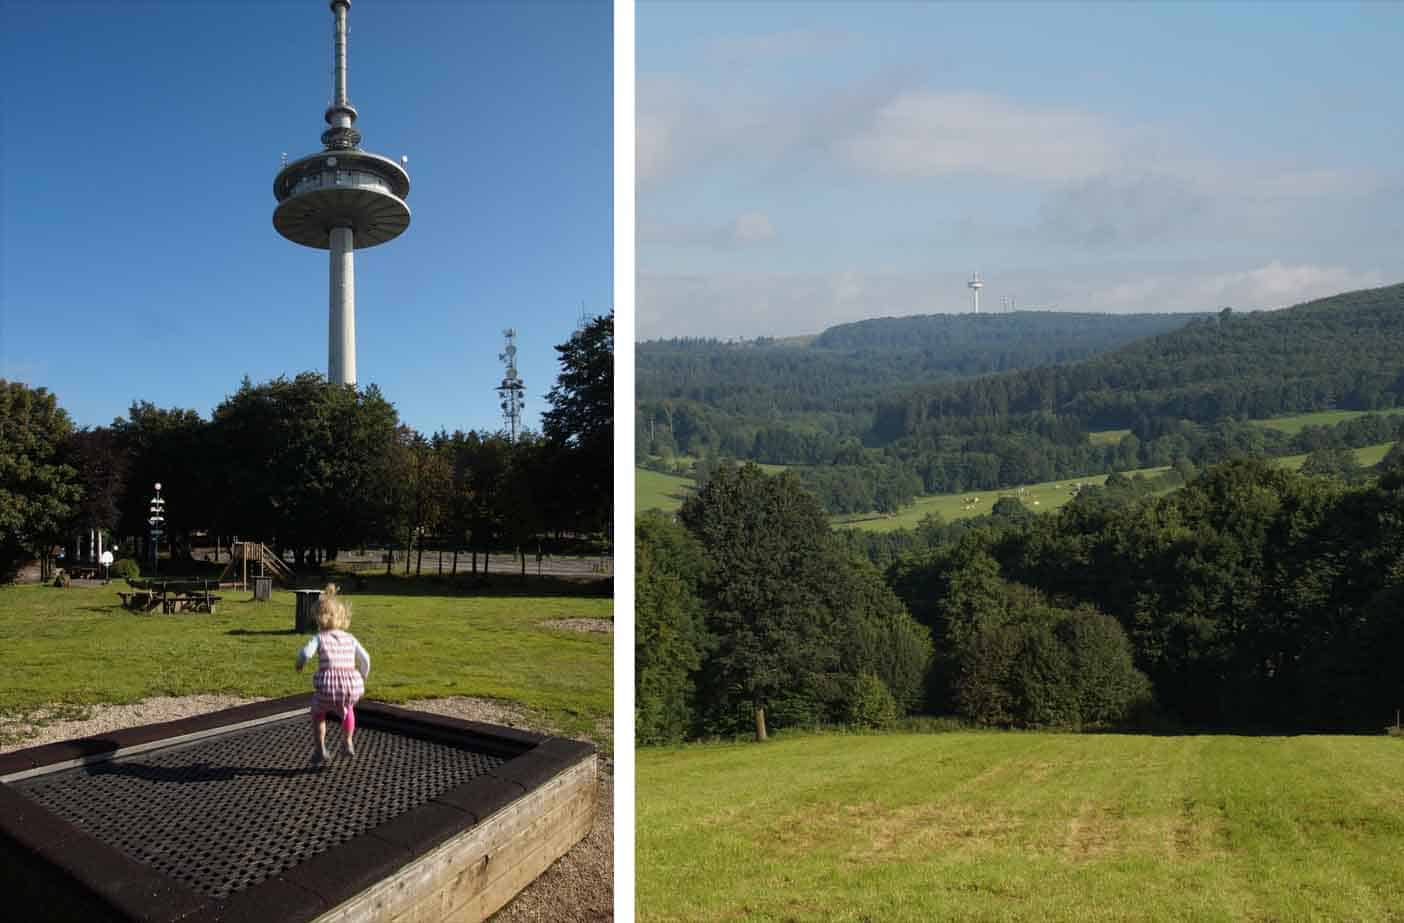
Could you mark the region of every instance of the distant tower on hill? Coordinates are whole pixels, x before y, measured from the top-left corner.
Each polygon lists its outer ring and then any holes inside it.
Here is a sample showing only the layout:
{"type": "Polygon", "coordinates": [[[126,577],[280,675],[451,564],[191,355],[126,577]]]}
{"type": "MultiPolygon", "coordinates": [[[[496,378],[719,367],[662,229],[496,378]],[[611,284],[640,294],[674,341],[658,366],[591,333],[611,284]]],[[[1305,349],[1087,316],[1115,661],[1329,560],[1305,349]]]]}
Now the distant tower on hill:
{"type": "Polygon", "coordinates": [[[347,100],[347,17],[351,0],[330,0],[335,25],[334,36],[335,65],[333,101],[323,116],[330,127],[320,136],[325,150],[285,163],[275,179],[274,192],[278,203],[273,216],[274,228],[287,239],[306,246],[330,251],[328,381],[338,384],[356,384],[354,264],[354,249],[376,246],[402,234],[410,224],[410,212],[405,202],[410,186],[403,156],[400,163],[360,149],[361,133],[352,127],[359,113],[347,100]]]}
{"type": "Polygon", "coordinates": [[[975,314],[979,314],[980,289],[985,285],[981,280],[978,272],[975,272],[967,285],[972,290],[973,310],[975,314]]]}

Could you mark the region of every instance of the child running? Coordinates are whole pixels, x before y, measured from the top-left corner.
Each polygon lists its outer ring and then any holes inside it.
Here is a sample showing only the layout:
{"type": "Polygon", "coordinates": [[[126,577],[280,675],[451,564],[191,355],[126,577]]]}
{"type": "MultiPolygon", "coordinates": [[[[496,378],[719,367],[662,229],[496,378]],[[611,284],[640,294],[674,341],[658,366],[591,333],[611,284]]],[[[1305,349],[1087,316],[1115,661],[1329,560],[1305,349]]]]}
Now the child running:
{"type": "Polygon", "coordinates": [[[364,679],[370,671],[370,657],[355,637],[348,632],[350,613],[348,605],[337,598],[335,585],[327,584],[318,603],[317,618],[319,632],[298,652],[297,667],[299,673],[314,654],[318,657],[318,667],[314,677],[314,695],[311,708],[315,736],[313,758],[313,766],[320,766],[330,759],[325,740],[327,712],[340,712],[346,750],[350,756],[355,757],[353,738],[355,727],[354,706],[364,693],[364,679]]]}

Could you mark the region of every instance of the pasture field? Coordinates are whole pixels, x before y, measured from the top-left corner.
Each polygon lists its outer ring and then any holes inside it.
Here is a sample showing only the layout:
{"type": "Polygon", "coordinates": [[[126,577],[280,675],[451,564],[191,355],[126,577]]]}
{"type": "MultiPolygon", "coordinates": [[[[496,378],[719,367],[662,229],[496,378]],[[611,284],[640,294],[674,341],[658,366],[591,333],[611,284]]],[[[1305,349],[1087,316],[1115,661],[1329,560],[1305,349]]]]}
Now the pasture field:
{"type": "Polygon", "coordinates": [[[1091,735],[973,731],[938,734],[788,736],[770,742],[640,750],[636,755],[636,902],[639,921],[788,920],[874,921],[977,920],[1404,920],[1404,798],[1404,737],[1287,737],[1091,735]]]}
{"type": "MultiPolygon", "coordinates": [[[[1384,443],[1358,448],[1352,450],[1358,463],[1365,467],[1371,467],[1379,463],[1389,451],[1393,443],[1384,443]]],[[[1270,460],[1273,464],[1295,470],[1301,468],[1307,457],[1306,453],[1297,455],[1281,456],[1270,460]]]]}
{"type": "MultiPolygon", "coordinates": [[[[121,608],[116,593],[127,588],[118,580],[106,587],[0,586],[0,731],[43,709],[78,710],[95,703],[128,703],[150,697],[216,693],[272,698],[311,690],[311,673],[294,670],[295,655],[305,638],[292,632],[296,600],[291,592],[275,591],[270,602],[252,602],[248,591],[225,591],[215,614],[134,613],[121,608]]],[[[568,618],[612,619],[612,600],[599,596],[519,595],[487,589],[476,595],[454,595],[447,584],[404,581],[404,594],[349,593],[353,631],[373,658],[366,696],[390,702],[441,696],[474,696],[514,702],[561,731],[599,735],[598,725],[612,713],[612,634],[556,629],[545,623],[568,618]]]]}
{"type": "Polygon", "coordinates": [[[1345,410],[1316,412],[1261,420],[1250,421],[1252,424],[1281,431],[1289,435],[1295,435],[1307,426],[1330,426],[1371,413],[1377,413],[1383,415],[1394,415],[1404,411],[1395,409],[1380,411],[1355,411],[1345,410]]]}
{"type": "MultiPolygon", "coordinates": [[[[989,514],[995,502],[1002,496],[1017,496],[1032,512],[1048,512],[1058,509],[1072,499],[1074,484],[1102,486],[1108,475],[1091,475],[1027,485],[1020,496],[1017,488],[1005,488],[991,491],[973,490],[961,493],[918,496],[912,504],[891,517],[870,513],[830,517],[835,528],[853,528],[884,532],[915,528],[927,513],[937,513],[945,522],[989,514]]],[[[1129,478],[1139,474],[1152,477],[1166,471],[1165,466],[1124,472],[1129,478]]]]}
{"type": "Polygon", "coordinates": [[[696,484],[689,478],[668,475],[642,468],[635,468],[635,483],[636,513],[653,508],[669,512],[677,511],[684,499],[692,493],[696,484]]]}
{"type": "Polygon", "coordinates": [[[1117,430],[1095,431],[1088,433],[1089,444],[1096,446],[1118,445],[1124,437],[1131,434],[1131,429],[1121,429],[1117,430]]]}

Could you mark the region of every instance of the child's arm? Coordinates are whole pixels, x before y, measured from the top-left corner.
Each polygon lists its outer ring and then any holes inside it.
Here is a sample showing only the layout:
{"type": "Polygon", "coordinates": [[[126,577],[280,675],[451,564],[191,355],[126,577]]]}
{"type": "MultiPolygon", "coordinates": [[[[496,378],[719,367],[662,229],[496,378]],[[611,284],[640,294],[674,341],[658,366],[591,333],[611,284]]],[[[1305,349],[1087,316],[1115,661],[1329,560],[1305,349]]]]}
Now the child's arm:
{"type": "Polygon", "coordinates": [[[308,659],[317,653],[318,641],[314,635],[299,651],[297,657],[296,667],[299,672],[303,669],[308,659]]]}
{"type": "Polygon", "coordinates": [[[354,649],[357,668],[363,678],[368,677],[371,664],[369,655],[357,640],[354,649]]]}

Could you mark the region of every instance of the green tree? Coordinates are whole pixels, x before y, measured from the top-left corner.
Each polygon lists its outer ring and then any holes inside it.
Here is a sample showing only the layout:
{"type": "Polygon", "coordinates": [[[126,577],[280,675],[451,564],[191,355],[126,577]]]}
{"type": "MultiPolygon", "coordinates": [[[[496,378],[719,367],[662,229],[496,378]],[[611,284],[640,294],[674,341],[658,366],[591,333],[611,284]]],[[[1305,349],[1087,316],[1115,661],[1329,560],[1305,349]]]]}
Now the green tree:
{"type": "Polygon", "coordinates": [[[43,577],[49,577],[50,549],[62,537],[83,494],[77,472],[62,460],[62,450],[73,429],[67,413],[59,407],[55,396],[43,388],[33,389],[22,383],[0,380],[0,579],[11,578],[20,564],[30,555],[40,559],[43,577]]]}
{"type": "Polygon", "coordinates": [[[698,587],[708,567],[702,547],[687,531],[656,510],[641,514],[636,524],[635,643],[635,735],[638,743],[649,744],[682,740],[692,728],[695,691],[694,677],[709,646],[698,587]]]}
{"type": "Polygon", "coordinates": [[[788,472],[771,478],[752,463],[741,468],[723,467],[680,509],[679,519],[707,550],[713,564],[702,587],[708,610],[709,631],[718,641],[707,668],[721,694],[738,694],[752,711],[757,740],[767,738],[766,709],[770,702],[837,665],[832,613],[824,601],[823,588],[835,555],[825,514],[815,499],[788,472]]]}
{"type": "Polygon", "coordinates": [[[612,507],[613,473],[613,311],[608,315],[593,319],[563,344],[556,346],[561,367],[557,381],[546,397],[550,407],[543,415],[543,433],[546,439],[569,450],[561,454],[554,475],[575,501],[574,517],[581,531],[608,531],[612,507]]]}

